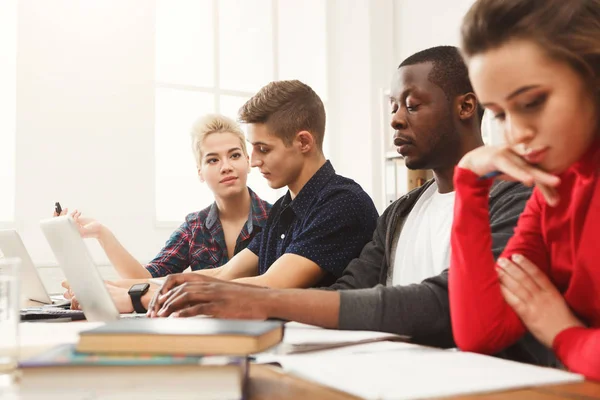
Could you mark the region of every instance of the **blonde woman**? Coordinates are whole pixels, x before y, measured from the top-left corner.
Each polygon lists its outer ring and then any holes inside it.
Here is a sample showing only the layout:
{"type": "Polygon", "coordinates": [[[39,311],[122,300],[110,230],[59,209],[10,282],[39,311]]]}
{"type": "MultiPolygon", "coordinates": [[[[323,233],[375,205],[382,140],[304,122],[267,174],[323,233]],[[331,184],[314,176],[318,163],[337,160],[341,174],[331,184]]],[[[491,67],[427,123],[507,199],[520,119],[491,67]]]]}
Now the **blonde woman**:
{"type": "MultiPolygon", "coordinates": [[[[136,260],[121,244],[108,228],[92,218],[84,217],[76,210],[71,214],[79,226],[82,237],[97,239],[120,276],[127,279],[144,279],[182,272],[189,267],[193,270],[212,269],[223,265],[232,257],[247,246],[256,234],[260,232],[266,222],[271,205],[260,198],[247,186],[247,176],[250,170],[249,158],[244,135],[238,123],[231,119],[222,115],[210,114],[201,118],[194,124],[191,134],[193,152],[196,160],[198,175],[201,182],[205,183],[214,194],[215,202],[205,209],[188,214],[183,223],[170,237],[163,248],[152,261],[145,265],[136,260]]],[[[69,211],[65,209],[60,215],[64,215],[69,211]]]]}

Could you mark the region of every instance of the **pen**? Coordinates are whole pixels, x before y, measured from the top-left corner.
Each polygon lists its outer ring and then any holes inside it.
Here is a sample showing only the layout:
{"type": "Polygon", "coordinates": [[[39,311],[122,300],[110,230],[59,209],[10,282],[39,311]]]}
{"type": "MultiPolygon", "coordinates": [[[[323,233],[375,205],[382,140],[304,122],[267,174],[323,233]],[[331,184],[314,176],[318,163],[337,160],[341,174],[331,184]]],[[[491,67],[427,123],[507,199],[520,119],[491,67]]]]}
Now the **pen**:
{"type": "Polygon", "coordinates": [[[478,178],[480,180],[490,179],[494,178],[503,174],[503,172],[499,171],[493,171],[483,175],[478,178]]]}

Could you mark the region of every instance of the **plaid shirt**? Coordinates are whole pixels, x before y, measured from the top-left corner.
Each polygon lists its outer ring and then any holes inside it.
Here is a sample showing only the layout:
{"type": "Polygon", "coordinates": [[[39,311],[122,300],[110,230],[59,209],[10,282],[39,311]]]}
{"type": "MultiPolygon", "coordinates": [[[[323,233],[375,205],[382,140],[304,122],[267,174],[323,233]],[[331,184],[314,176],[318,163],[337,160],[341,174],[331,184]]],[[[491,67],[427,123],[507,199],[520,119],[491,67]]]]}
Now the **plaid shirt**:
{"type": "MultiPolygon", "coordinates": [[[[183,272],[188,266],[193,270],[199,270],[219,267],[229,261],[223,229],[219,218],[217,204],[213,203],[212,205],[198,212],[191,213],[187,215],[184,223],[173,233],[159,253],[146,267],[153,277],[160,277],[175,273],[183,272]]],[[[247,247],[256,234],[260,232],[266,223],[271,205],[260,198],[252,190],[248,188],[251,198],[251,207],[247,222],[237,237],[234,255],[247,247]]]]}

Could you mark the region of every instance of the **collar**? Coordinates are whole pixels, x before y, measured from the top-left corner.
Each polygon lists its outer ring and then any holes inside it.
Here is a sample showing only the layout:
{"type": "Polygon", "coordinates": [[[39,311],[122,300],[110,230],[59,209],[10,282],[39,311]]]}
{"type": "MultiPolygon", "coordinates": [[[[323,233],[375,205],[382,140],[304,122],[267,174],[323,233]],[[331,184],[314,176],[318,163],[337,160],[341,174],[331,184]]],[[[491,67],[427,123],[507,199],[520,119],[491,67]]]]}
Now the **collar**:
{"type": "Polygon", "coordinates": [[[210,207],[210,209],[207,217],[205,221],[205,225],[209,230],[213,228],[214,224],[219,220],[219,211],[216,202],[213,202],[210,207]]]}
{"type": "Polygon", "coordinates": [[[336,174],[331,162],[328,160],[309,180],[300,191],[294,200],[291,200],[291,196],[289,190],[286,194],[282,203],[282,208],[286,208],[289,207],[296,215],[300,219],[304,217],[308,210],[314,199],[320,192],[336,174]]]}
{"type": "Polygon", "coordinates": [[[251,206],[250,211],[246,225],[247,230],[248,234],[251,234],[254,226],[263,227],[266,225],[266,218],[264,212],[265,207],[263,202],[258,195],[249,188],[248,188],[251,198],[251,206]]]}
{"type": "Polygon", "coordinates": [[[584,176],[589,176],[595,174],[599,170],[600,164],[600,137],[592,143],[589,148],[579,160],[573,164],[572,168],[577,175],[584,176]]]}
{"type": "MultiPolygon", "coordinates": [[[[246,228],[249,234],[251,234],[254,226],[258,226],[263,227],[267,221],[259,216],[261,216],[261,200],[256,193],[255,193],[248,187],[249,192],[251,200],[251,205],[250,210],[246,224],[246,228]]],[[[219,219],[219,211],[216,202],[212,202],[208,215],[205,221],[205,225],[207,229],[211,230],[215,224],[219,219]]]]}

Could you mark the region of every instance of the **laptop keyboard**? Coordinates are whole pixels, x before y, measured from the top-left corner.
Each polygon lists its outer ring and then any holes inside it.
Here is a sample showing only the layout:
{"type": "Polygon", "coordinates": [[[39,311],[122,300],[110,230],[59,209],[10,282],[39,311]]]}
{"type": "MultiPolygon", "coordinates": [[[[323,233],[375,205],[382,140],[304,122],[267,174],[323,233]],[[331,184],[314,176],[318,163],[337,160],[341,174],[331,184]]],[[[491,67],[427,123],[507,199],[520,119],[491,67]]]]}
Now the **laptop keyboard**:
{"type": "Polygon", "coordinates": [[[147,315],[144,313],[139,313],[141,314],[136,313],[132,313],[130,314],[120,314],[120,318],[132,319],[143,318],[147,318],[147,315]]]}
{"type": "Polygon", "coordinates": [[[25,308],[20,311],[20,317],[21,321],[28,321],[51,320],[68,318],[72,321],[80,320],[84,320],[86,319],[83,311],[79,310],[75,310],[58,308],[47,307],[41,308],[25,308]]]}

